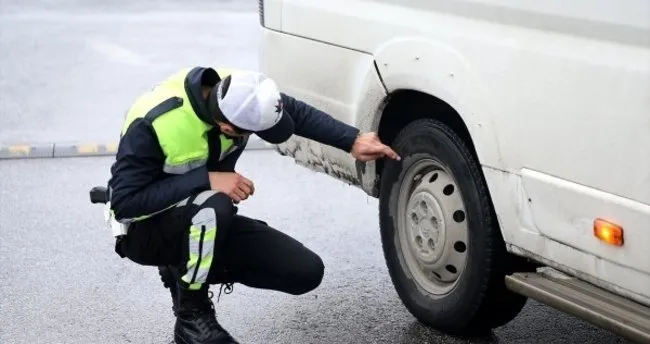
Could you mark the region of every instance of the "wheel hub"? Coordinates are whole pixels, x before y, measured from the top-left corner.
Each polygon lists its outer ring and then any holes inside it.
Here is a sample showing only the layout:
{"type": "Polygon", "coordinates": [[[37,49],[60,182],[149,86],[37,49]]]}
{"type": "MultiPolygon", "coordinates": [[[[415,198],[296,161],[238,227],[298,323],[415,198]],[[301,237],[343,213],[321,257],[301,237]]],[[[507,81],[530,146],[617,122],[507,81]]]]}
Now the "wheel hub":
{"type": "Polygon", "coordinates": [[[410,166],[406,172],[400,186],[398,202],[398,234],[402,252],[407,267],[416,282],[434,296],[440,296],[450,292],[455,286],[465,267],[467,258],[468,230],[463,198],[453,177],[441,163],[432,159],[422,159],[410,166]]]}
{"type": "Polygon", "coordinates": [[[445,233],[440,229],[444,227],[444,220],[442,216],[442,210],[438,202],[432,194],[426,190],[422,190],[413,194],[407,207],[409,216],[407,217],[409,222],[409,234],[411,249],[415,254],[417,259],[422,263],[430,266],[435,264],[440,258],[444,250],[444,237],[445,233]]]}

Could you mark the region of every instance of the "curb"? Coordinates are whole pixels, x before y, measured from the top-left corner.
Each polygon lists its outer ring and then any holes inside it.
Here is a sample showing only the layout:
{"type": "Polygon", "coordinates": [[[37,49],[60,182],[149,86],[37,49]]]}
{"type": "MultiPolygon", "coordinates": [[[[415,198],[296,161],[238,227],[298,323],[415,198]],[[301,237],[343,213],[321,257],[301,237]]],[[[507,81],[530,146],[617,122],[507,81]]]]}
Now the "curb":
{"type": "MultiPolygon", "coordinates": [[[[0,160],[40,158],[86,157],[113,156],[116,154],[118,145],[116,141],[108,143],[59,143],[37,144],[18,144],[10,145],[0,143],[0,160]]],[[[258,150],[273,149],[274,145],[267,143],[256,137],[251,137],[245,150],[258,150]]]]}

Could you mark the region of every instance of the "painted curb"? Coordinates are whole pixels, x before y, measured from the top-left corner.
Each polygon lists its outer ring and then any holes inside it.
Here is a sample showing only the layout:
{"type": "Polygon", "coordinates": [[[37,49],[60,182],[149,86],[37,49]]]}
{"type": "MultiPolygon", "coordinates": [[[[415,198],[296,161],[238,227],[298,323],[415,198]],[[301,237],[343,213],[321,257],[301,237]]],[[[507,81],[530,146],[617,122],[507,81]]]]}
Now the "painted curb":
{"type": "MultiPolygon", "coordinates": [[[[17,144],[9,145],[0,143],[0,160],[17,159],[44,158],[84,157],[113,156],[117,153],[117,145],[116,141],[111,143],[61,143],[39,144],[17,144]]],[[[245,150],[258,150],[273,149],[274,145],[267,143],[256,137],[251,137],[245,150]]]]}
{"type": "Polygon", "coordinates": [[[117,151],[117,144],[115,143],[104,144],[84,143],[58,143],[54,145],[53,158],[66,157],[89,156],[107,156],[114,155],[117,151]]]}

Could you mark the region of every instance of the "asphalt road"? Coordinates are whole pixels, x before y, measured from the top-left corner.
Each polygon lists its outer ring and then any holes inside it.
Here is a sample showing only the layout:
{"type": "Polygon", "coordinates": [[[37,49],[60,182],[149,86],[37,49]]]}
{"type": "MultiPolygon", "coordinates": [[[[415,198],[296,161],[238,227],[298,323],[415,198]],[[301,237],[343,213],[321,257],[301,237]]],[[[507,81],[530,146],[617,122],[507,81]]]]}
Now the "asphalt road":
{"type": "MultiPolygon", "coordinates": [[[[91,141],[110,141],[116,138],[124,109],[136,95],[181,66],[201,64],[257,68],[257,28],[256,1],[144,0],[0,0],[0,143],[91,141]]],[[[322,174],[313,173],[270,151],[246,152],[240,163],[240,171],[256,182],[256,195],[241,205],[241,212],[262,219],[300,240],[321,255],[326,265],[325,279],[319,289],[299,297],[237,285],[233,294],[223,295],[217,307],[221,323],[244,343],[274,344],[367,343],[425,344],[442,343],[625,343],[619,337],[532,301],[515,321],[495,331],[493,337],[470,340],[447,337],[420,325],[402,305],[391,284],[382,255],[378,229],[377,202],[357,190],[322,174]]],[[[87,192],[92,186],[105,183],[112,158],[71,158],[65,159],[0,161],[0,343],[171,343],[173,319],[168,291],[162,288],[155,269],[138,266],[120,258],[113,252],[113,240],[103,224],[101,207],[89,204],[87,192]]]]}
{"type": "MultiPolygon", "coordinates": [[[[569,316],[531,301],[517,319],[494,332],[494,337],[469,341],[447,337],[420,325],[404,308],[392,287],[383,259],[379,237],[376,200],[367,198],[360,190],[296,165],[289,159],[268,151],[249,151],[240,160],[239,171],[256,182],[256,194],[240,206],[242,213],[266,220],[273,226],[295,237],[322,256],[326,266],[323,284],[313,292],[300,296],[286,295],[278,292],[252,289],[236,283],[233,294],[222,295],[217,307],[222,324],[244,343],[274,344],[377,343],[422,344],[445,343],[625,343],[616,336],[569,316]]],[[[138,266],[113,254],[111,234],[103,227],[101,206],[89,204],[87,190],[107,179],[111,158],[70,158],[41,160],[0,161],[0,321],[0,343],[170,343],[173,324],[169,294],[160,283],[155,269],[138,266]]]]}

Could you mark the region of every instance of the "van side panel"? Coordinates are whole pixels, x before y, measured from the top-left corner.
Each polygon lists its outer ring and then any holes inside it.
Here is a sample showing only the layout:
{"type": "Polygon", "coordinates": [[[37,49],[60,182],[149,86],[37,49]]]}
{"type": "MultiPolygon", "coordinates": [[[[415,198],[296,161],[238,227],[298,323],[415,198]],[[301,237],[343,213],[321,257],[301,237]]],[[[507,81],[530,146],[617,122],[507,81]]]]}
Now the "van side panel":
{"type": "MultiPolygon", "coordinates": [[[[330,1],[303,0],[283,0],[283,31],[357,50],[375,53],[388,41],[406,37],[423,38],[458,52],[476,74],[476,80],[489,89],[490,109],[497,111],[489,114],[498,125],[495,129],[499,138],[504,166],[498,166],[496,160],[481,163],[514,171],[524,166],[650,205],[650,163],[646,147],[650,147],[650,117],[646,114],[650,106],[650,30],[650,1],[630,0],[623,5],[617,0],[572,1],[570,5],[561,0],[545,1],[490,0],[472,1],[431,0],[369,1],[334,0],[330,1]],[[580,168],[576,168],[575,161],[580,161],[580,168]],[[330,28],[336,22],[336,30],[323,28],[330,28]]],[[[481,117],[483,113],[471,114],[481,117]]]]}
{"type": "MultiPolygon", "coordinates": [[[[260,48],[260,70],[274,78],[281,90],[326,112],[341,121],[365,130],[375,125],[374,121],[379,118],[378,113],[387,94],[376,71],[372,55],[280,33],[270,30],[263,30],[260,48]]],[[[313,170],[326,173],[352,185],[359,186],[368,193],[373,189],[375,180],[375,162],[357,163],[350,153],[293,135],[289,141],[277,146],[280,152],[295,158],[298,163],[313,170]]]]}
{"type": "MultiPolygon", "coordinates": [[[[453,104],[468,125],[484,169],[506,241],[521,252],[539,255],[557,265],[576,269],[586,276],[647,299],[650,295],[646,282],[650,274],[646,250],[650,229],[647,209],[650,200],[650,0],[578,0],[569,2],[560,0],[385,0],[365,1],[343,0],[282,0],[282,41],[292,41],[291,46],[271,59],[292,65],[285,71],[275,65],[271,74],[292,87],[291,91],[349,123],[371,123],[360,118],[368,113],[353,103],[364,93],[356,76],[367,75],[368,54],[374,56],[387,91],[415,85],[419,90],[444,99],[453,104]],[[617,249],[594,241],[591,222],[598,217],[604,217],[625,227],[627,240],[635,243],[617,249]],[[451,63],[440,51],[449,51],[460,63],[451,63]],[[441,78],[451,74],[461,79],[455,83],[441,78]],[[392,44],[406,41],[415,42],[410,46],[404,43],[396,50],[392,44]],[[339,72],[352,76],[336,79],[330,76],[339,72]],[[428,63],[424,69],[417,67],[416,59],[428,63]],[[312,41],[317,50],[303,49],[312,45],[312,41]],[[426,50],[422,46],[438,48],[426,50]]],[[[334,152],[322,151],[321,160],[344,161],[347,171],[352,171],[351,162],[334,152]]]]}

